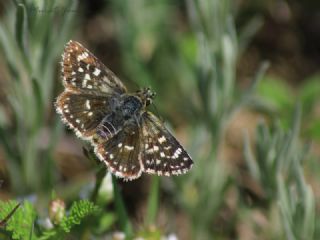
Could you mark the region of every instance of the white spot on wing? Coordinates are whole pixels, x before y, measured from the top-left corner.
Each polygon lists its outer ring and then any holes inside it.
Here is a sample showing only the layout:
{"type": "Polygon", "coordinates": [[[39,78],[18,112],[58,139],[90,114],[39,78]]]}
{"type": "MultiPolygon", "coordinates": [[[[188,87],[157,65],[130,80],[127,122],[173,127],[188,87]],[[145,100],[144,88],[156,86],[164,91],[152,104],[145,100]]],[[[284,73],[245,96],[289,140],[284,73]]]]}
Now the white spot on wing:
{"type": "Polygon", "coordinates": [[[78,56],[77,59],[79,62],[84,59],[88,57],[89,56],[87,52],[84,52],[78,56]]]}
{"type": "Polygon", "coordinates": [[[151,149],[147,149],[146,152],[147,153],[149,154],[154,152],[153,148],[149,148],[151,149]]]}
{"type": "Polygon", "coordinates": [[[90,105],[90,100],[86,100],[86,108],[90,110],[91,106],[90,105]]]}
{"type": "Polygon", "coordinates": [[[91,80],[91,78],[89,74],[87,72],[84,77],[84,80],[91,80]]]}
{"type": "Polygon", "coordinates": [[[133,150],[135,148],[133,146],[125,145],[125,149],[127,149],[129,151],[133,150]]]}
{"type": "Polygon", "coordinates": [[[89,100],[86,100],[85,105],[88,110],[90,110],[91,109],[90,102],[89,100]]]}
{"type": "Polygon", "coordinates": [[[158,140],[159,143],[161,144],[166,141],[166,138],[163,136],[161,136],[158,140]]]}
{"type": "Polygon", "coordinates": [[[173,155],[172,158],[173,159],[177,159],[182,152],[182,150],[183,149],[180,148],[176,149],[176,150],[173,155]]]}
{"type": "Polygon", "coordinates": [[[101,71],[100,69],[96,68],[95,69],[93,73],[95,76],[99,76],[99,75],[101,71]]]}

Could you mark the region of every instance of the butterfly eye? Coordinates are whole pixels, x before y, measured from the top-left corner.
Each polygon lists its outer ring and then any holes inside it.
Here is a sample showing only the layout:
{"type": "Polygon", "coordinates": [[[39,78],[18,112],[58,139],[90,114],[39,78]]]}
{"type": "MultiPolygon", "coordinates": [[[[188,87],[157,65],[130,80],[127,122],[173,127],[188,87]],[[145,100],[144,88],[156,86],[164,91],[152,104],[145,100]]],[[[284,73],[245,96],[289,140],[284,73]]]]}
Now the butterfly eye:
{"type": "Polygon", "coordinates": [[[146,101],[146,106],[150,105],[152,102],[152,101],[149,97],[146,101]]]}

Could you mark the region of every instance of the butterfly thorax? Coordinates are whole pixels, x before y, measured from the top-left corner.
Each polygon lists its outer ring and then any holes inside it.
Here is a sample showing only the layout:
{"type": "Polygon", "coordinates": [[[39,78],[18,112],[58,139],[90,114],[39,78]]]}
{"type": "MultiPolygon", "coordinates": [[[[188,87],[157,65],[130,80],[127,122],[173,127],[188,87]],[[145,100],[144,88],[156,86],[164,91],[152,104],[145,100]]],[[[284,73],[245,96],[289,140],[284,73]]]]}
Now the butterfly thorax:
{"type": "Polygon", "coordinates": [[[153,99],[155,95],[149,88],[146,88],[139,90],[133,94],[123,94],[122,96],[122,100],[117,110],[117,112],[121,114],[124,120],[127,120],[131,118],[138,118],[144,108],[151,104],[153,99]]]}
{"type": "Polygon", "coordinates": [[[118,116],[124,119],[122,120],[126,120],[133,119],[139,117],[140,113],[143,108],[143,104],[142,100],[138,97],[133,95],[125,95],[123,101],[119,107],[119,110],[121,110],[116,112],[121,116],[118,116]]]}

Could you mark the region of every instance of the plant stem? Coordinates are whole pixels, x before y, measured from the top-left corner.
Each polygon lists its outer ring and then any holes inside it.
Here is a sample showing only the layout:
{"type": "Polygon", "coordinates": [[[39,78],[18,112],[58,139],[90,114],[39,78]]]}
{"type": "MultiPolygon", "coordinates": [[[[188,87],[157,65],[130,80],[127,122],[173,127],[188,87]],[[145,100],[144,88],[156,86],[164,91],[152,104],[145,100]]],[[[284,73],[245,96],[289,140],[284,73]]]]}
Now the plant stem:
{"type": "Polygon", "coordinates": [[[159,192],[160,178],[157,176],[153,176],[152,179],[151,188],[148,201],[147,216],[146,222],[148,225],[156,223],[155,222],[158,209],[159,197],[159,192]]]}
{"type": "Polygon", "coordinates": [[[132,239],[131,238],[133,235],[133,229],[129,219],[125,205],[121,195],[119,187],[117,181],[116,177],[113,175],[112,174],[112,178],[114,193],[115,205],[118,217],[119,217],[119,221],[120,227],[125,234],[128,239],[132,239]]]}

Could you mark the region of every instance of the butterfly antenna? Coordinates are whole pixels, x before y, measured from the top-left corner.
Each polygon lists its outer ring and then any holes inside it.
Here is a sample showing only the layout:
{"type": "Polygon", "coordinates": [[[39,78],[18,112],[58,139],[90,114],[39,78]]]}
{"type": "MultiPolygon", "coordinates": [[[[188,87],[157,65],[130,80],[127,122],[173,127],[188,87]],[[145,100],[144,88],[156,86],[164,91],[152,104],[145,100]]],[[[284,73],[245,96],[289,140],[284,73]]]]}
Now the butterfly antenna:
{"type": "Polygon", "coordinates": [[[164,123],[164,119],[160,116],[159,112],[155,104],[154,103],[150,104],[152,105],[155,111],[156,115],[160,120],[163,124],[164,123]]]}
{"type": "Polygon", "coordinates": [[[136,89],[139,89],[141,87],[135,82],[137,81],[132,81],[133,84],[136,89]]]}

